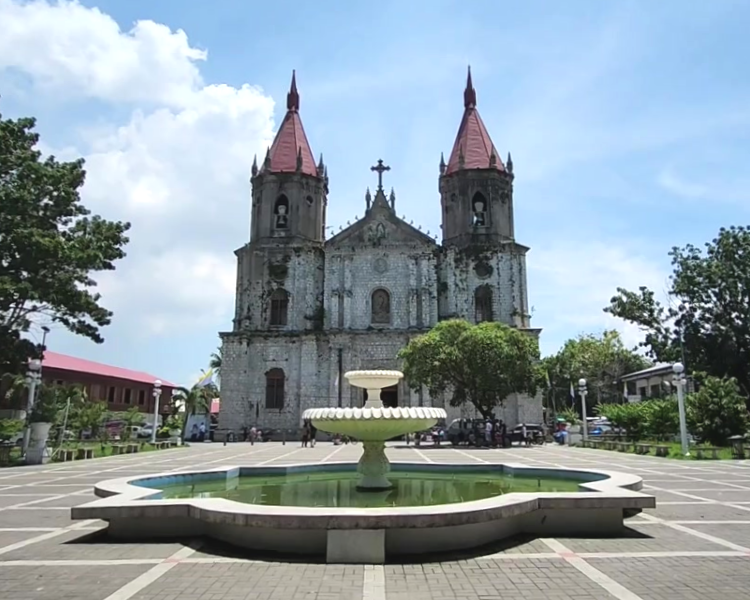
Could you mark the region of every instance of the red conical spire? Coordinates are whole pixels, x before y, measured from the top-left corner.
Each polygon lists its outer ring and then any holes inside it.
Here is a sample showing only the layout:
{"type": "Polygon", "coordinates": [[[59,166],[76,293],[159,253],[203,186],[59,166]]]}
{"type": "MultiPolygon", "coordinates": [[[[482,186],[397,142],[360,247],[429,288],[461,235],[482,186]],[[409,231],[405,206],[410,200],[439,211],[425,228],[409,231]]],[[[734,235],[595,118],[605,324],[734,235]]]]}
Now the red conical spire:
{"type": "Polygon", "coordinates": [[[293,70],[291,84],[289,93],[287,95],[287,109],[291,111],[291,110],[298,111],[300,103],[299,102],[300,99],[296,84],[296,72],[297,71],[293,70]]]}
{"type": "Polygon", "coordinates": [[[319,176],[315,161],[299,115],[300,96],[297,90],[295,70],[293,72],[290,90],[287,95],[287,111],[270,149],[267,161],[267,170],[264,164],[264,169],[271,173],[290,172],[298,172],[308,175],[319,176]]]}
{"type": "Polygon", "coordinates": [[[445,176],[464,169],[493,169],[501,171],[506,171],[505,167],[501,161],[487,130],[476,108],[476,91],[473,86],[470,67],[464,92],[464,113],[445,172],[445,176]]]}

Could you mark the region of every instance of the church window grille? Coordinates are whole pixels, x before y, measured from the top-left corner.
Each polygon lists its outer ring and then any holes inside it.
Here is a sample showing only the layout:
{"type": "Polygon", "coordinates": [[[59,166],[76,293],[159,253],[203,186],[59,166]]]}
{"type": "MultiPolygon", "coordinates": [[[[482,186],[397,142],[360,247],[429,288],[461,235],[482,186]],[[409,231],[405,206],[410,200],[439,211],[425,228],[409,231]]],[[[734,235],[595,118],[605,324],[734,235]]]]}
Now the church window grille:
{"type": "Polygon", "coordinates": [[[391,319],[391,300],[389,292],[384,289],[377,289],[372,293],[371,300],[371,322],[374,324],[389,324],[391,319]]]}
{"type": "Polygon", "coordinates": [[[492,308],[492,291],[490,287],[486,285],[478,287],[475,291],[475,322],[478,323],[493,321],[492,308]]]}
{"type": "Polygon", "coordinates": [[[286,326],[288,321],[289,294],[284,290],[279,288],[272,293],[270,299],[270,326],[286,326]]]}
{"type": "Polygon", "coordinates": [[[266,374],[266,382],[265,405],[266,409],[282,410],[284,406],[285,376],[283,369],[279,368],[272,368],[266,374]]]}
{"type": "Polygon", "coordinates": [[[472,201],[472,225],[475,227],[483,227],[487,225],[487,202],[483,195],[479,192],[474,194],[472,201]]]}
{"type": "Polygon", "coordinates": [[[289,226],[289,202],[286,196],[282,194],[276,201],[274,207],[274,227],[278,230],[287,230],[289,226]]]}

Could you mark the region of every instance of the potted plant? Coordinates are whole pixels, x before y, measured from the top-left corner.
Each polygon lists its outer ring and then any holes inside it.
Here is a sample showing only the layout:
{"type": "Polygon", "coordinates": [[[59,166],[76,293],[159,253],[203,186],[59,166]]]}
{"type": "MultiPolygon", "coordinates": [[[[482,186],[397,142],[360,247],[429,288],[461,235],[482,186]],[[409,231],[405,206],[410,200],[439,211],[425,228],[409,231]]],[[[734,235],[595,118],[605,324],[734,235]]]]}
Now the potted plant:
{"type": "Polygon", "coordinates": [[[29,444],[26,455],[26,464],[41,464],[46,461],[45,451],[51,427],[56,420],[60,409],[60,404],[57,389],[45,386],[40,386],[36,399],[29,417],[30,437],[29,444]]]}

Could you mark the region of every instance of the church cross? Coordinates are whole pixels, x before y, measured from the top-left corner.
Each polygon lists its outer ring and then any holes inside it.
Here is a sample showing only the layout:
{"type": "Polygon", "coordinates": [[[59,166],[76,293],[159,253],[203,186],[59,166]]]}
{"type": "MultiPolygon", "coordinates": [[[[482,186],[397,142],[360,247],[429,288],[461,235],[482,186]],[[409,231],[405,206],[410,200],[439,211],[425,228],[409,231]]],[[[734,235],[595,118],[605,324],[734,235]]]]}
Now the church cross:
{"type": "Polygon", "coordinates": [[[382,181],[383,172],[390,171],[390,166],[383,165],[383,160],[379,159],[376,166],[372,166],[370,170],[378,173],[378,189],[383,190],[382,181]]]}

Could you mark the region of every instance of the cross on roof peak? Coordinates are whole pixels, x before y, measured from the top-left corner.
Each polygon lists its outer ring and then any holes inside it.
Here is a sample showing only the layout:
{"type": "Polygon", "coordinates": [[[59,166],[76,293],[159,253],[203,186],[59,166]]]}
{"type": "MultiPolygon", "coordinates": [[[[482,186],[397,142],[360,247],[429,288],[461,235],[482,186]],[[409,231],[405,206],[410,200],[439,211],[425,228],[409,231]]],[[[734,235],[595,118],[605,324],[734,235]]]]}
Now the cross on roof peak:
{"type": "Polygon", "coordinates": [[[390,166],[383,165],[383,161],[384,160],[380,159],[377,161],[377,165],[371,167],[371,171],[378,173],[378,190],[383,190],[382,181],[383,173],[391,170],[390,166]]]}

